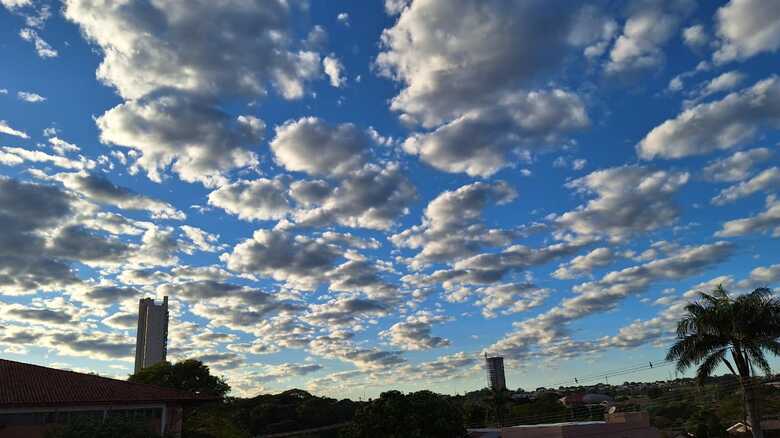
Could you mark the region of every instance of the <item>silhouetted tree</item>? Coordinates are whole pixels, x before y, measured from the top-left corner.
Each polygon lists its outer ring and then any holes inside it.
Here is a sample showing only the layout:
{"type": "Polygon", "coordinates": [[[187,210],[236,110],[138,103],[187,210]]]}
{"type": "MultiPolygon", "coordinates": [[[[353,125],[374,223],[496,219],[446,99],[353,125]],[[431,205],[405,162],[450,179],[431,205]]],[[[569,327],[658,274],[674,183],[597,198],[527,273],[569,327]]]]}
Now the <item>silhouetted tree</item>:
{"type": "Polygon", "coordinates": [[[700,293],[700,300],[685,306],[686,314],[679,322],[677,329],[677,340],[667,353],[667,360],[676,360],[679,372],[698,364],[697,379],[701,385],[721,363],[725,365],[731,373],[739,378],[742,389],[747,422],[751,427],[754,438],[764,438],[760,423],[761,416],[752,380],[756,367],[767,374],[771,374],[771,368],[765,356],[765,351],[780,355],[780,343],[776,340],[780,333],[780,301],[774,298],[769,289],[759,288],[750,293],[733,298],[719,285],[712,293],[700,293]]]}
{"type": "Polygon", "coordinates": [[[211,374],[208,366],[197,360],[189,359],[173,364],[166,362],[162,362],[146,368],[130,376],[128,380],[132,382],[150,384],[198,393],[207,394],[223,397],[230,391],[230,386],[220,377],[211,374]]]}
{"type": "Polygon", "coordinates": [[[359,408],[351,425],[342,435],[351,438],[455,438],[465,436],[465,430],[463,426],[463,417],[460,407],[448,396],[437,394],[430,391],[419,391],[405,395],[398,391],[389,391],[381,394],[379,398],[369,402],[359,408]]]}

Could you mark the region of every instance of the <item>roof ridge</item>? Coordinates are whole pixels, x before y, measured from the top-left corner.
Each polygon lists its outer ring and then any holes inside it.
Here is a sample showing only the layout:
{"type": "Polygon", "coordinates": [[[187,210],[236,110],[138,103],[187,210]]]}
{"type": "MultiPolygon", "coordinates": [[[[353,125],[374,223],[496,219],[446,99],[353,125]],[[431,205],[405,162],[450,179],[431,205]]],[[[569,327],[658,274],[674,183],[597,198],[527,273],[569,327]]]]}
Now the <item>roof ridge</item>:
{"type": "Polygon", "coordinates": [[[69,373],[77,375],[103,379],[108,381],[145,387],[170,391],[177,392],[197,397],[199,394],[195,392],[146,383],[134,382],[103,376],[96,374],[85,373],[72,370],[62,369],[24,362],[16,361],[8,359],[0,358],[0,361],[10,362],[21,365],[35,367],[62,373],[69,373]]]}

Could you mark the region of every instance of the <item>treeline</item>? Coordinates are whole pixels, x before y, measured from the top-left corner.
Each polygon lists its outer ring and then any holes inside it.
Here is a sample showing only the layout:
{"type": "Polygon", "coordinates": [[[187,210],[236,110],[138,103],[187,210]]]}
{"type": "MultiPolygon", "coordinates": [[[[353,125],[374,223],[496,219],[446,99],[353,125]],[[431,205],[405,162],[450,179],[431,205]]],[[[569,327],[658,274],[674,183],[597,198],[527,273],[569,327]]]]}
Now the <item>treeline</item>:
{"type": "MultiPolygon", "coordinates": [[[[340,400],[315,396],[299,389],[293,389],[277,394],[265,394],[250,398],[227,398],[221,403],[196,408],[187,413],[184,423],[183,438],[245,438],[315,428],[349,422],[354,418],[360,403],[346,399],[340,400]]],[[[326,438],[336,438],[341,436],[338,429],[318,432],[316,436],[326,438]]]]}
{"type": "MultiPolygon", "coordinates": [[[[129,377],[131,381],[153,384],[202,393],[211,393],[218,396],[219,402],[187,409],[183,424],[183,438],[248,438],[338,425],[339,427],[310,433],[311,437],[334,438],[398,438],[405,437],[448,438],[464,436],[468,427],[551,423],[565,421],[603,420],[605,411],[601,406],[565,406],[558,400],[565,395],[594,392],[611,395],[620,411],[642,410],[650,413],[652,423],[661,430],[671,432],[685,431],[700,436],[725,437],[725,429],[743,418],[742,399],[737,379],[732,376],[711,377],[701,385],[689,379],[653,384],[613,386],[605,385],[560,388],[513,395],[508,391],[496,392],[486,389],[453,396],[424,391],[407,393],[388,391],[371,400],[360,402],[316,396],[297,388],[277,394],[264,394],[249,398],[228,397],[230,387],[220,378],[211,375],[208,367],[197,361],[189,360],[174,364],[162,363],[129,377]]],[[[57,431],[56,438],[88,436],[114,438],[117,430],[123,430],[123,436],[145,438],[153,435],[127,424],[108,424],[79,424],[57,431]]],[[[768,412],[780,412],[780,391],[761,382],[757,388],[768,412]]]]}

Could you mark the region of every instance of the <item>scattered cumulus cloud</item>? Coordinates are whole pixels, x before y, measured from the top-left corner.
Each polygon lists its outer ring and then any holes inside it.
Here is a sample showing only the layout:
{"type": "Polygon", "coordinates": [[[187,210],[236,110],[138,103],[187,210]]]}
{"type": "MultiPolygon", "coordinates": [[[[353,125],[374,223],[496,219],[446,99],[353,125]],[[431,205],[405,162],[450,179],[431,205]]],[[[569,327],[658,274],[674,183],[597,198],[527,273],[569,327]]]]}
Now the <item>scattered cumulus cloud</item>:
{"type": "Polygon", "coordinates": [[[17,137],[24,139],[29,139],[29,135],[26,132],[12,128],[8,123],[8,122],[4,120],[0,120],[0,133],[17,137]]]}
{"type": "Polygon", "coordinates": [[[58,51],[54,48],[40,36],[36,30],[29,28],[23,28],[19,34],[22,39],[33,44],[39,57],[44,59],[57,57],[59,55],[58,51]]]}
{"type": "Polygon", "coordinates": [[[719,47],[713,56],[714,60],[720,63],[743,60],[762,53],[775,53],[780,47],[780,5],[771,0],[730,0],[727,4],[719,8],[716,15],[717,34],[719,38],[719,47]]]}
{"type": "Polygon", "coordinates": [[[763,127],[776,127],[780,121],[780,80],[774,75],[745,89],[731,93],[717,101],[699,104],[684,111],[675,118],[667,120],[650,131],[637,145],[637,152],[641,159],[650,160],[656,158],[674,159],[694,155],[701,155],[738,146],[754,138],[763,127]]]}
{"type": "Polygon", "coordinates": [[[709,41],[709,36],[706,31],[703,25],[699,24],[687,27],[682,32],[684,43],[688,46],[693,49],[697,49],[702,47],[706,45],[709,41]]]}
{"type": "Polygon", "coordinates": [[[38,103],[43,102],[47,100],[46,98],[36,93],[31,92],[19,91],[17,94],[18,99],[30,103],[38,103]]]}
{"type": "Polygon", "coordinates": [[[328,76],[330,84],[334,87],[338,88],[343,86],[346,82],[346,78],[344,75],[344,67],[341,61],[333,55],[330,55],[323,58],[323,66],[325,74],[328,76]]]}
{"type": "Polygon", "coordinates": [[[735,152],[732,156],[709,162],[703,170],[705,178],[714,181],[725,181],[730,182],[743,180],[750,176],[754,167],[758,164],[764,162],[774,155],[773,151],[767,148],[757,148],[748,150],[735,152]]]}

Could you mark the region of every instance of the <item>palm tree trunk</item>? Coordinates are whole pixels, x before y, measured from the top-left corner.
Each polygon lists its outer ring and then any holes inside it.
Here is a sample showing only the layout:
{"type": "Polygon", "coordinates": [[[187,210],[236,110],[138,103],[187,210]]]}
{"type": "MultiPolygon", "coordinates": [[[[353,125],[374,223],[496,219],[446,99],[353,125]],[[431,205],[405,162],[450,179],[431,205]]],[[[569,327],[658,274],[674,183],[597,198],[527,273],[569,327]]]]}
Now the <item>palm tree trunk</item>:
{"type": "Polygon", "coordinates": [[[746,419],[751,428],[753,438],[765,438],[761,426],[761,415],[758,402],[753,385],[749,377],[741,377],[740,382],[742,387],[744,403],[746,411],[746,419]]]}

